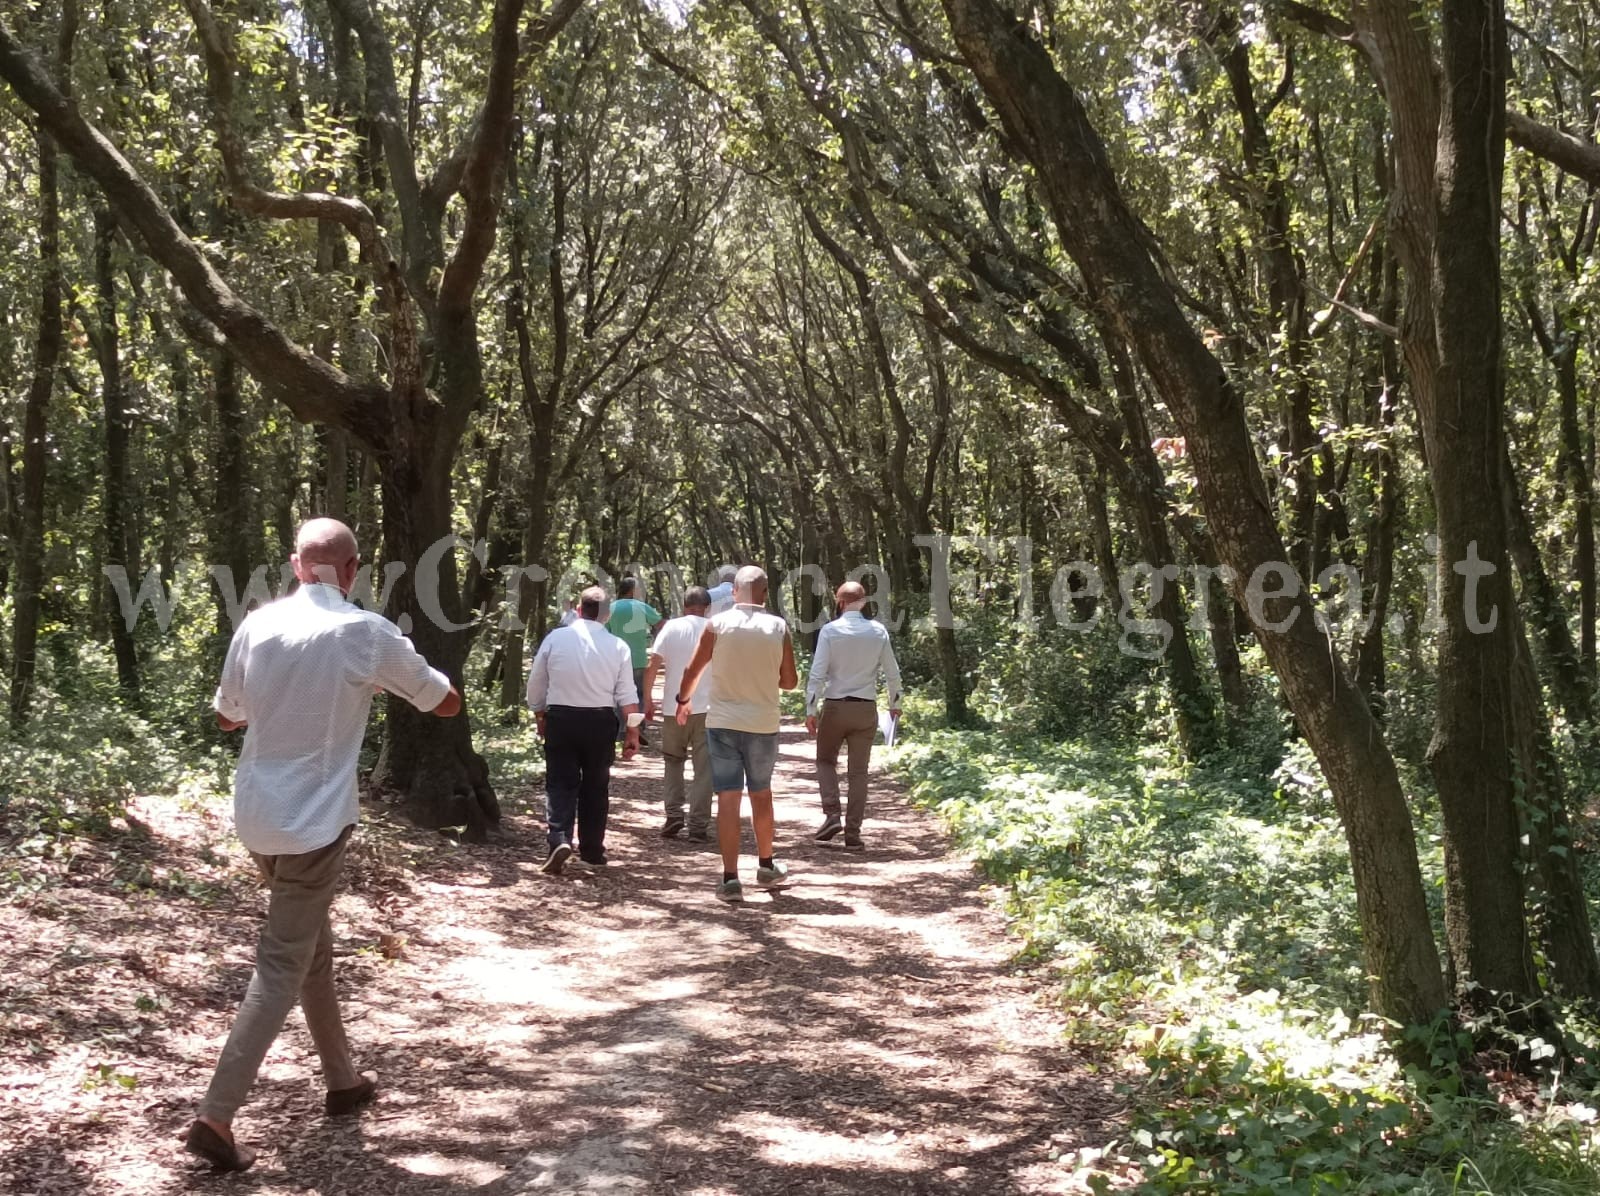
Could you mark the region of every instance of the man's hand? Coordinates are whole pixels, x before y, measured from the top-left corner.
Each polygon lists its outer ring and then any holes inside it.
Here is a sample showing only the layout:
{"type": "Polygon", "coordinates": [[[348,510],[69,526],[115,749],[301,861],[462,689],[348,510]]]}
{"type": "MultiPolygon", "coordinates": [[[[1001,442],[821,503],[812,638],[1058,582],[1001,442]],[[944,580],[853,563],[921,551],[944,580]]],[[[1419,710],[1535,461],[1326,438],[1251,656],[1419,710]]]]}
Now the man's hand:
{"type": "Polygon", "coordinates": [[[459,714],[462,708],[462,696],[458,688],[453,683],[446,696],[432,712],[436,716],[442,718],[451,718],[459,714]]]}
{"type": "Polygon", "coordinates": [[[539,739],[544,739],[546,736],[546,711],[535,711],[536,733],[539,739]]]}
{"type": "Polygon", "coordinates": [[[630,760],[638,753],[640,746],[640,732],[638,727],[629,727],[626,732],[622,757],[624,761],[630,760]]]}
{"type": "Polygon", "coordinates": [[[902,712],[900,708],[896,707],[892,707],[889,712],[892,720],[898,722],[901,717],[902,712]]]}
{"type": "Polygon", "coordinates": [[[645,724],[653,724],[658,708],[652,696],[646,699],[644,707],[644,720],[645,724]]]}
{"type": "Polygon", "coordinates": [[[218,712],[216,716],[217,723],[220,729],[225,732],[229,732],[246,727],[246,722],[242,721],[235,721],[230,719],[218,712]]]}
{"type": "Polygon", "coordinates": [[[688,725],[689,720],[691,713],[691,703],[688,701],[679,701],[676,712],[675,720],[680,727],[684,727],[688,725]]]}
{"type": "Polygon", "coordinates": [[[808,715],[805,720],[805,724],[808,735],[815,737],[818,731],[818,718],[814,715],[808,715]]]}

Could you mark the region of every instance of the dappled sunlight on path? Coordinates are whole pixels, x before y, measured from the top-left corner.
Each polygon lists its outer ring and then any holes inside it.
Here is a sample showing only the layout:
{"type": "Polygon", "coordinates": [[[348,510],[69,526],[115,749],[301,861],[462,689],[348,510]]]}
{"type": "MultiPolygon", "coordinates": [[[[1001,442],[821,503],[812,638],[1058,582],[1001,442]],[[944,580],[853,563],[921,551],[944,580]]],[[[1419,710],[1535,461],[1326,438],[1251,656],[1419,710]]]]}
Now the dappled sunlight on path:
{"type": "MultiPolygon", "coordinates": [[[[651,752],[616,771],[609,867],[589,875],[543,876],[541,826],[513,800],[503,842],[458,850],[417,832],[372,832],[371,869],[335,906],[342,986],[358,1061],[379,1073],[383,1096],[366,1118],[339,1123],[320,1117],[308,1041],[295,1014],[238,1123],[241,1138],[264,1148],[256,1170],[227,1182],[231,1191],[350,1193],[678,1193],[684,1196],[770,1196],[775,1193],[1045,1193],[1071,1191],[1054,1159],[1063,1150],[1105,1140],[1117,1104],[1103,1082],[1079,1069],[1033,979],[1010,969],[1003,923],[965,862],[950,858],[937,827],[876,776],[863,854],[810,840],[819,817],[807,738],[787,726],[777,782],[779,855],[793,866],[792,883],[770,894],[756,888],[747,828],[744,905],[717,902],[718,858],[705,846],[658,838],[660,757],[651,752]],[[409,880],[395,862],[405,850],[418,854],[409,880]]],[[[209,936],[203,968],[191,959],[134,1054],[138,1094],[64,1092],[89,1056],[30,1081],[27,1064],[0,1064],[0,1130],[17,1129],[16,1146],[0,1148],[0,1174],[16,1191],[181,1192],[219,1185],[175,1149],[241,986],[256,907],[245,901],[206,913],[165,900],[147,903],[168,938],[209,936]],[[59,1107],[55,1133],[22,1105],[29,1094],[59,1107]]],[[[61,917],[29,923],[66,932],[61,917]]]]}

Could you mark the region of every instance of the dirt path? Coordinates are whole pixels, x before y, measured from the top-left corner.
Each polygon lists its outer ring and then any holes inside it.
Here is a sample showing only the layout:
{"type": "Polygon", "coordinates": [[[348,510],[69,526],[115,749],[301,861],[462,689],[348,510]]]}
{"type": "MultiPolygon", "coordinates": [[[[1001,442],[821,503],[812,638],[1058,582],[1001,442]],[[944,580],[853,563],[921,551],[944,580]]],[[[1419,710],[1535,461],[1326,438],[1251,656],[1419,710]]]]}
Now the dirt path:
{"type": "Polygon", "coordinates": [[[265,1148],[252,1173],[218,1180],[177,1149],[247,974],[259,898],[217,814],[181,813],[170,799],[138,806],[150,830],[90,848],[62,868],[63,883],[11,902],[0,929],[0,1192],[168,1193],[220,1188],[261,1193],[657,1193],[693,1196],[920,1193],[1044,1194],[1072,1190],[1056,1155],[1113,1133],[1116,1099],[1061,1046],[1058,1025],[1030,980],[1008,969],[1005,929],[966,863],[950,857],[937,827],[877,776],[864,855],[809,840],[818,816],[806,735],[786,726],[778,782],[779,854],[794,866],[792,887],[769,896],[748,884],[744,906],[723,906],[711,892],[720,866],[706,848],[658,838],[660,757],[648,753],[615,775],[609,869],[588,877],[541,875],[542,828],[526,809],[508,816],[506,841],[487,848],[453,848],[435,836],[395,830],[367,832],[335,911],[341,981],[358,1061],[380,1074],[381,1102],[363,1119],[324,1120],[307,1038],[294,1014],[237,1125],[242,1139],[265,1148]]]}

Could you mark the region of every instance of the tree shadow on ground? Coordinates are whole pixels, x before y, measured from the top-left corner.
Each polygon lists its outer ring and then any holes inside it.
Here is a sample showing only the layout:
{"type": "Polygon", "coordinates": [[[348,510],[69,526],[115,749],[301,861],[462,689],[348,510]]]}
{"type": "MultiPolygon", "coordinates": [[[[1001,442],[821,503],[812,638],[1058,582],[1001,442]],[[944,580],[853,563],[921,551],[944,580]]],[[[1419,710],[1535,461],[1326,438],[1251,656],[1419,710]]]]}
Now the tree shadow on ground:
{"type": "MultiPolygon", "coordinates": [[[[714,853],[659,837],[659,758],[648,756],[616,772],[609,867],[585,878],[542,876],[543,828],[530,816],[508,815],[500,843],[457,849],[430,834],[377,826],[363,832],[410,864],[400,871],[376,848],[336,906],[340,980],[358,1060],[381,1076],[382,1098],[362,1119],[324,1120],[297,1014],[237,1123],[242,1140],[267,1148],[255,1171],[220,1181],[183,1157],[178,1146],[244,984],[260,897],[241,887],[228,903],[201,911],[164,904],[108,923],[119,948],[155,953],[150,976],[124,968],[102,992],[84,969],[64,973],[52,999],[72,1007],[50,1072],[33,1090],[55,1094],[57,1119],[0,1104],[0,1127],[22,1131],[0,1153],[0,1177],[16,1191],[138,1193],[225,1190],[258,1193],[651,1192],[688,1194],[963,1192],[1030,1195],[1061,1190],[1057,1153],[1115,1135],[1119,1106],[1104,1080],[1083,1068],[1038,1000],[1040,982],[1014,967],[1002,922],[932,823],[876,778],[866,853],[847,853],[810,840],[818,809],[805,777],[806,740],[788,731],[778,780],[780,851],[795,867],[792,887],[726,907],[712,895],[721,867],[714,853]],[[100,1049],[110,1046],[138,1079],[137,1093],[61,1093],[100,1049]],[[120,1012],[139,986],[159,983],[163,1004],[130,1036],[120,1012]],[[403,945],[389,958],[371,948],[384,936],[403,945]],[[178,944],[184,968],[159,956],[178,944]],[[106,1026],[126,1040],[96,1038],[106,1026]]],[[[0,1086],[17,1073],[0,1065],[0,1086]]]]}

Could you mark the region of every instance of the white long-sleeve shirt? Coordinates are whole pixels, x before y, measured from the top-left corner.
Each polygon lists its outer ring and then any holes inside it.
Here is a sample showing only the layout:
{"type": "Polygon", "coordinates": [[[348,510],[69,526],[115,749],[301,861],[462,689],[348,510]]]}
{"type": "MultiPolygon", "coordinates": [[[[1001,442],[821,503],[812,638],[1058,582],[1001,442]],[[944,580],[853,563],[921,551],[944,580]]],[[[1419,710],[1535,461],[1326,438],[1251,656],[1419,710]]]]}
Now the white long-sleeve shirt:
{"type": "Polygon", "coordinates": [[[638,704],[639,699],[634,682],[631,652],[627,644],[595,620],[580,618],[573,623],[549,632],[540,646],[534,660],[527,687],[529,708],[540,712],[554,705],[585,708],[612,708],[638,704]]]}
{"type": "Polygon", "coordinates": [[[247,850],[263,855],[303,854],[327,846],[359,818],[357,762],[375,687],[381,687],[424,711],[435,709],[451,691],[448,676],[432,668],[391,621],[355,606],[335,587],[314,582],[249,614],[232,639],[213,704],[227,720],[248,725],[233,784],[236,831],[247,850]]]}
{"type": "Polygon", "coordinates": [[[876,702],[880,672],[883,677],[890,708],[898,708],[901,696],[901,677],[886,628],[878,621],[866,619],[859,611],[849,611],[820,628],[806,689],[807,714],[817,714],[824,699],[855,698],[876,702]]]}

